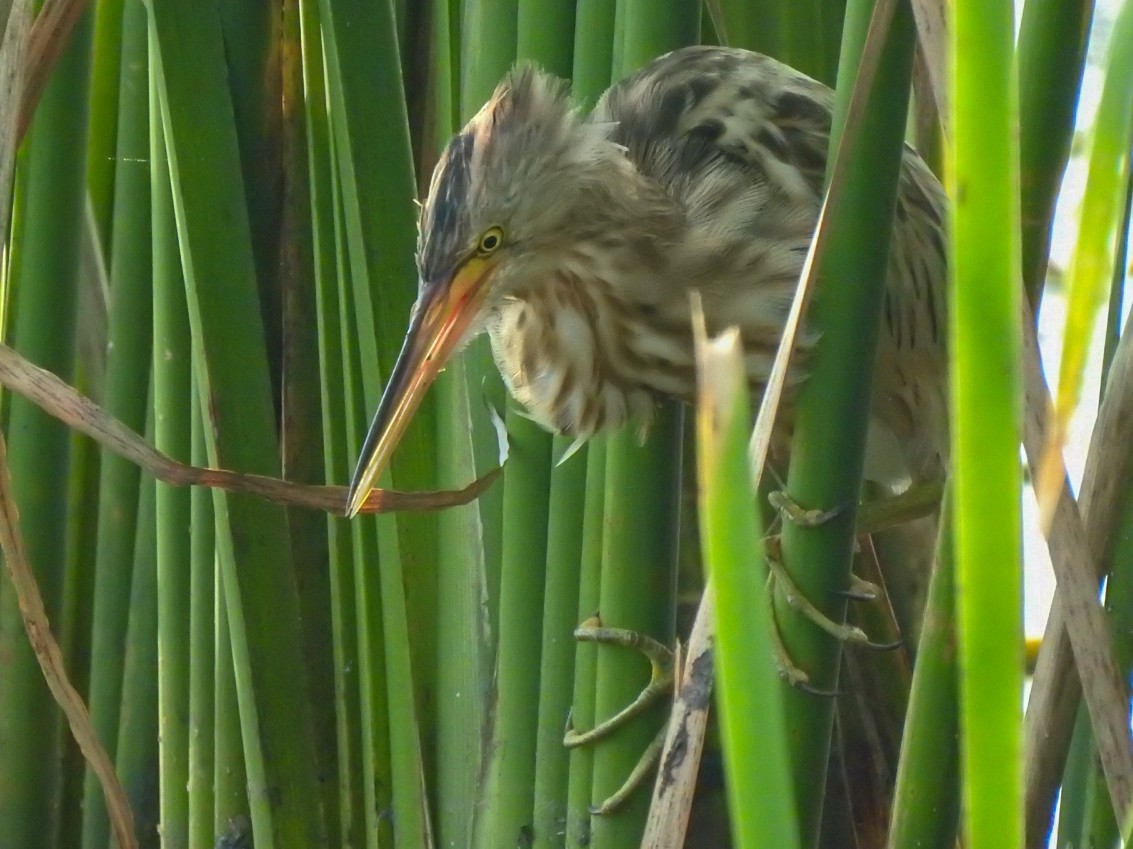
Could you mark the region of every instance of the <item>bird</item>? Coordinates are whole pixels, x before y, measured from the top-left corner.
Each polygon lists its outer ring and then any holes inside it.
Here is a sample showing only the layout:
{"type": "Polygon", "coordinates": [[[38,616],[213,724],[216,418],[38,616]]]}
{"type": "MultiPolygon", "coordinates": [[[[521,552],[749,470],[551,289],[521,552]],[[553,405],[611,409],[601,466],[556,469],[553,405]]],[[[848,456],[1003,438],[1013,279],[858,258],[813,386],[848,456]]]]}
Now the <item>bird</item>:
{"type": "MultiPolygon", "coordinates": [[[[417,249],[418,293],[403,342],[362,448],[347,496],[346,515],[360,511],[433,379],[470,340],[486,332],[503,382],[530,419],[580,445],[593,436],[628,425],[646,427],[661,399],[695,400],[694,297],[711,334],[733,326],[739,331],[746,377],[757,403],[767,383],[822,205],[832,122],[833,92],[822,84],[767,56],[736,48],[695,45],[663,55],[611,87],[589,113],[572,99],[567,83],[526,63],[511,69],[476,115],[450,140],[438,160],[420,210],[417,249]]],[[[942,478],[948,462],[946,196],[937,178],[908,145],[902,155],[869,411],[864,477],[890,492],[942,478]]],[[[822,338],[806,325],[797,336],[770,459],[774,465],[788,464],[793,402],[806,379],[808,358],[822,338]]],[[[902,570],[921,591],[925,569],[902,570]]],[[[863,791],[863,811],[889,791],[882,786],[875,797],[863,791]]]]}
{"type": "MultiPolygon", "coordinates": [[[[486,331],[499,372],[512,396],[542,427],[581,442],[633,422],[645,427],[660,399],[693,400],[696,388],[691,293],[697,293],[709,332],[738,326],[747,381],[758,399],[765,387],[822,203],[834,95],[828,87],[769,57],[738,48],[695,45],[663,55],[611,87],[588,114],[572,100],[567,83],[526,63],[509,72],[483,107],[447,144],[435,167],[420,213],[417,248],[418,292],[405,338],[366,437],[347,495],[346,515],[360,511],[433,379],[470,340],[486,331]]],[[[946,328],[945,193],[933,173],[911,147],[903,151],[870,407],[866,477],[894,489],[941,476],[948,454],[946,328]]],[[[785,405],[805,380],[807,356],[821,339],[807,328],[796,339],[785,405]]]]}

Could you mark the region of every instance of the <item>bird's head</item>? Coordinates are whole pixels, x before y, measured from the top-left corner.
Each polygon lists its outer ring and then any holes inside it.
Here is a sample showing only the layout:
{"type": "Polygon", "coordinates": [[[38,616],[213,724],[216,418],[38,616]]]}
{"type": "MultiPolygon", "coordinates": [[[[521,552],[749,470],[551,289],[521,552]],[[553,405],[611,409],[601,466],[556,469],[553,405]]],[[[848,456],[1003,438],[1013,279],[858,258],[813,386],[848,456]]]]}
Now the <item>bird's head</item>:
{"type": "Polygon", "coordinates": [[[419,290],[406,337],[365,440],[348,495],[347,516],[356,514],[380,476],[430,384],[452,356],[485,328],[492,312],[519,288],[553,271],[565,251],[609,226],[610,216],[626,203],[617,183],[633,173],[620,146],[609,139],[609,126],[591,124],[573,105],[563,81],[523,65],[509,73],[477,115],[448,144],[436,166],[420,215],[417,254],[419,290]]]}

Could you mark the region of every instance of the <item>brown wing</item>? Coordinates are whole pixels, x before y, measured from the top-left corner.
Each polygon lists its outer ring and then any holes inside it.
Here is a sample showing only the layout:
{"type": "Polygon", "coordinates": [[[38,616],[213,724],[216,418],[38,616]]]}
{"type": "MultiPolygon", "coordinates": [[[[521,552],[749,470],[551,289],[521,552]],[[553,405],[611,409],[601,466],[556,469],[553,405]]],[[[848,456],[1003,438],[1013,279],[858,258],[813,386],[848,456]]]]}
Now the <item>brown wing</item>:
{"type": "MultiPolygon", "coordinates": [[[[786,311],[817,219],[827,161],[833,93],[820,83],[768,57],[738,49],[699,46],[664,55],[611,88],[594,110],[592,121],[612,123],[611,137],[626,147],[630,160],[683,204],[692,230],[717,235],[723,220],[735,235],[735,261],[711,263],[722,280],[689,281],[703,290],[710,325],[715,312],[721,322],[736,322],[735,316],[748,314],[740,301],[753,287],[735,285],[741,272],[761,274],[759,290],[781,315],[786,311]]],[[[899,186],[874,396],[874,412],[903,447],[910,473],[917,478],[936,474],[948,453],[945,332],[945,196],[936,178],[911,148],[907,148],[899,186]]],[[[751,326],[743,330],[748,351],[778,341],[774,334],[761,335],[751,326]]]]}

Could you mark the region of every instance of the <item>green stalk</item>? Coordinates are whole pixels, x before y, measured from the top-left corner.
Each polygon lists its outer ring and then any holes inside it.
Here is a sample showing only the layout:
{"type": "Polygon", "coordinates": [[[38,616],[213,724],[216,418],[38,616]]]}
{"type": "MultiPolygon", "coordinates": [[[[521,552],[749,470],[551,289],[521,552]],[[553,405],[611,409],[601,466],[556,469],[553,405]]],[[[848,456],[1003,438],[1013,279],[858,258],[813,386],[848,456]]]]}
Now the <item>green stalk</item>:
{"type": "MultiPolygon", "coordinates": [[[[374,849],[390,840],[389,825],[378,820],[379,812],[390,808],[393,770],[391,759],[393,743],[390,739],[390,701],[384,689],[388,678],[385,672],[386,644],[382,613],[382,585],[373,572],[373,565],[378,561],[382,535],[388,536],[391,531],[389,522],[356,522],[348,530],[352,585],[349,590],[353,617],[359,665],[358,685],[362,796],[364,804],[362,814],[367,848],[374,849]]],[[[345,215],[340,202],[336,207],[336,234],[339,317],[338,329],[341,359],[337,365],[342,374],[346,446],[360,445],[365,413],[359,402],[365,391],[359,382],[358,345],[353,329],[358,324],[347,258],[345,215]]],[[[392,638],[404,650],[409,636],[404,630],[392,638]]],[[[389,555],[395,562],[398,555],[395,548],[389,555]]],[[[411,832],[420,839],[420,827],[411,832]]]]}
{"type": "MultiPolygon", "coordinates": [[[[572,678],[568,652],[560,652],[557,668],[541,657],[544,640],[569,639],[575,605],[560,597],[553,599],[560,613],[567,609],[566,628],[556,635],[547,631],[539,598],[552,598],[545,583],[548,560],[548,511],[551,488],[551,436],[513,407],[508,412],[508,432],[512,450],[504,478],[503,509],[503,542],[500,581],[496,698],[486,792],[489,803],[482,821],[485,845],[496,845],[533,823],[536,790],[539,712],[531,707],[540,703],[540,684],[561,686],[559,696],[566,696],[572,678]]],[[[518,59],[531,59],[561,75],[570,75],[574,9],[560,0],[521,0],[517,9],[518,59]]],[[[541,831],[535,828],[536,840],[552,840],[565,793],[557,793],[557,800],[543,798],[541,831]]],[[[551,750],[545,762],[565,790],[567,753],[551,750]]],[[[559,583],[570,582],[569,572],[578,570],[576,563],[560,563],[559,583]]],[[[561,718],[567,703],[559,698],[546,707],[561,718]]],[[[564,625],[564,617],[559,616],[554,627],[564,625]]],[[[551,741],[544,735],[544,747],[551,741]]]]}
{"type": "Polygon", "coordinates": [[[954,143],[947,169],[954,208],[950,263],[951,289],[952,416],[960,676],[959,683],[964,799],[964,836],[970,848],[1022,846],[1021,721],[1022,662],[1019,429],[1019,218],[1012,4],[957,0],[951,41],[954,59],[953,122],[954,143]]]}
{"type": "Polygon", "coordinates": [[[239,50],[226,50],[225,57],[242,174],[247,187],[246,204],[273,391],[278,397],[281,377],[281,289],[280,280],[281,190],[284,182],[280,178],[283,142],[279,62],[282,44],[278,9],[272,5],[252,0],[231,0],[218,4],[223,37],[226,45],[239,45],[239,50]]]}
{"type": "MultiPolygon", "coordinates": [[[[604,625],[643,633],[672,646],[675,632],[676,535],[680,457],[680,411],[671,405],[657,414],[644,445],[631,427],[609,437],[607,445],[604,524],[599,611],[604,625]]],[[[600,804],[620,787],[662,725],[663,713],[655,709],[595,748],[592,804],[600,804]]],[[[633,700],[649,679],[649,666],[637,653],[608,648],[598,652],[595,714],[598,720],[611,716],[633,700]]],[[[619,812],[592,820],[594,847],[619,846],[640,837],[648,804],[647,793],[638,793],[619,812]]]]}
{"type": "MultiPolygon", "coordinates": [[[[439,544],[437,593],[438,633],[435,793],[435,813],[438,845],[464,845],[470,842],[475,811],[465,801],[478,798],[485,749],[481,744],[492,684],[495,632],[489,629],[489,575],[499,564],[488,566],[489,539],[499,537],[499,522],[492,527],[491,515],[498,517],[500,486],[473,504],[443,511],[438,518],[439,544]]],[[[463,486],[477,474],[478,462],[491,461],[494,439],[485,425],[486,412],[475,374],[473,358],[463,355],[438,378],[434,391],[438,399],[437,435],[438,485],[447,488],[463,486]]],[[[420,161],[434,161],[456,127],[460,86],[458,15],[454,13],[448,0],[434,0],[434,24],[431,45],[435,76],[432,126],[420,161]]],[[[479,367],[493,370],[490,361],[479,367]]]]}
{"type": "MultiPolygon", "coordinates": [[[[248,223],[219,18],[204,13],[193,3],[166,2],[150,8],[162,87],[161,103],[185,275],[200,400],[210,419],[204,431],[211,465],[279,476],[274,419],[248,223]]],[[[324,838],[315,775],[307,768],[315,759],[310,707],[307,701],[295,577],[287,547],[286,515],[282,509],[255,498],[214,493],[218,533],[216,539],[235,669],[252,816],[258,846],[318,845],[324,838]]]]}
{"type": "Polygon", "coordinates": [[[781,53],[776,57],[804,73],[829,85],[833,85],[836,70],[840,67],[834,60],[837,42],[828,45],[825,38],[816,36],[816,31],[824,37],[824,20],[829,15],[836,21],[840,21],[843,15],[838,3],[827,0],[779,0],[779,18],[781,53]]]}
{"type": "Polygon", "coordinates": [[[1059,187],[1070,152],[1089,33],[1094,11],[1094,0],[1076,0],[1072,2],[1037,2],[1024,4],[1018,43],[1019,109],[1022,268],[1024,285],[1033,306],[1039,303],[1045,282],[1053,216],[1059,187]]]}
{"type": "Polygon", "coordinates": [[[718,691],[732,833],[737,848],[771,846],[787,849],[801,846],[788,758],[787,727],[775,664],[770,607],[762,602],[766,592],[766,565],[758,542],[762,537],[747,460],[747,444],[750,431],[750,408],[739,336],[734,332],[711,341],[702,341],[698,353],[697,443],[701,541],[705,566],[716,601],[715,660],[719,682],[718,691]]]}
{"type": "MultiPolygon", "coordinates": [[[[319,349],[318,354],[322,416],[323,467],[328,481],[346,480],[351,470],[344,440],[346,429],[337,271],[338,251],[335,235],[335,209],[337,201],[326,94],[321,36],[315,0],[302,0],[300,10],[306,122],[310,215],[319,349]]],[[[350,527],[343,519],[327,516],[328,573],[333,660],[336,780],[333,785],[335,804],[327,809],[327,816],[338,823],[328,827],[328,835],[337,834],[342,845],[361,846],[365,840],[365,807],[363,799],[361,725],[358,684],[359,668],[357,620],[354,605],[350,527]]]]}
{"type": "MultiPolygon", "coordinates": [[[[111,234],[109,327],[103,406],[136,432],[144,432],[150,378],[152,330],[150,173],[145,163],[149,154],[149,75],[147,57],[147,15],[140,0],[131,0],[123,8],[117,159],[122,164],[115,170],[114,207],[115,232],[111,234]]],[[[91,676],[89,700],[92,719],[106,747],[116,747],[122,698],[123,651],[131,609],[131,588],[140,480],[140,470],[132,463],[105,450],[101,457],[91,643],[91,676]]],[[[109,829],[101,787],[96,777],[88,772],[84,786],[84,813],[83,846],[92,849],[105,845],[109,829]]]]}
{"type": "MultiPolygon", "coordinates": [[[[235,695],[232,688],[231,657],[223,617],[216,617],[221,607],[216,578],[212,495],[203,488],[194,488],[190,494],[189,555],[190,604],[189,609],[189,692],[188,715],[190,729],[188,752],[188,847],[198,846],[222,832],[215,826],[234,813],[247,813],[245,769],[239,735],[235,695]]],[[[199,409],[192,401],[187,412],[190,422],[190,448],[194,465],[207,461],[199,409]]],[[[190,357],[187,306],[175,329],[185,355],[190,357]]],[[[170,307],[176,311],[184,301],[184,288],[179,266],[166,285],[182,282],[180,298],[170,307]]],[[[190,399],[198,397],[190,363],[189,372],[190,399]]],[[[172,198],[170,193],[168,212],[162,214],[172,217],[172,198]]]]}
{"type": "Polygon", "coordinates": [[[619,0],[619,13],[623,16],[624,26],[619,34],[622,40],[623,51],[614,69],[614,80],[625,76],[665,52],[698,42],[700,31],[700,7],[696,0],[674,0],[660,7],[649,0],[619,0]]]}
{"type": "MultiPolygon", "coordinates": [[[[602,436],[590,441],[586,449],[586,465],[579,553],[579,577],[575,624],[599,614],[603,542],[607,440],[602,436]]],[[[577,6],[573,69],[573,97],[580,103],[592,106],[609,85],[614,44],[615,4],[599,0],[582,0],[577,6]]],[[[572,849],[590,846],[592,818],[588,810],[593,798],[594,747],[580,747],[570,753],[566,805],[565,842],[572,849]]],[[[570,715],[575,728],[593,728],[595,721],[598,646],[590,644],[575,645],[574,670],[570,715]]]]}
{"type": "Polygon", "coordinates": [[[361,749],[366,846],[370,849],[392,845],[395,836],[390,819],[381,814],[393,808],[394,817],[409,798],[417,798],[417,806],[407,824],[397,820],[397,846],[426,847],[428,832],[420,751],[416,743],[416,717],[406,697],[397,702],[391,684],[396,675],[405,676],[405,670],[391,670],[389,659],[393,653],[407,654],[408,646],[403,636],[390,651],[389,630],[401,623],[401,634],[408,633],[403,623],[386,621],[392,618],[385,609],[386,591],[374,566],[384,554],[389,559],[390,547],[382,542],[391,535],[390,520],[384,528],[352,527],[354,574],[353,597],[360,665],[359,685],[362,744],[361,749]],[[395,776],[400,772],[402,781],[409,780],[412,784],[399,794],[395,776]],[[395,723],[408,728],[413,735],[408,741],[406,733],[395,727],[395,723]]]}
{"type": "MultiPolygon", "coordinates": [[[[1115,21],[1105,71],[1105,78],[1090,146],[1088,172],[1076,244],[1067,273],[1068,293],[1066,325],[1063,340],[1053,438],[1062,440],[1071,414],[1079,402],[1093,323],[1109,290],[1113,273],[1117,225],[1122,219],[1129,168],[1129,152],[1133,137],[1133,54],[1127,48],[1133,41],[1133,8],[1124,4],[1115,21]]],[[[1040,504],[1049,494],[1043,491],[1043,475],[1038,482],[1040,504]]]]}
{"type": "MultiPolygon", "coordinates": [[[[591,441],[587,449],[586,484],[581,539],[577,621],[584,621],[597,613],[600,599],[603,542],[607,440],[601,437],[591,441]]],[[[588,811],[592,798],[594,747],[581,747],[571,753],[567,802],[566,845],[572,849],[583,849],[591,843],[591,816],[588,811]]],[[[598,645],[583,644],[576,647],[573,696],[570,717],[577,728],[592,728],[595,723],[598,645]]]]}
{"type": "Polygon", "coordinates": [[[1059,849],[1070,849],[1082,845],[1081,841],[1088,835],[1087,819],[1092,800],[1091,776],[1097,756],[1096,748],[1088,711],[1084,704],[1080,704],[1074,721],[1062,774],[1062,785],[1058,795],[1058,812],[1057,833],[1052,844],[1059,849]]]}
{"type": "MultiPolygon", "coordinates": [[[[278,147],[284,176],[278,227],[279,254],[277,275],[280,305],[281,456],[284,479],[313,485],[347,480],[347,472],[328,477],[324,471],[323,433],[317,297],[313,253],[314,210],[310,196],[311,167],[306,142],[308,125],[299,1],[285,0],[278,36],[278,60],[283,92],[281,103],[296,104],[278,115],[274,107],[261,107],[273,120],[280,119],[280,139],[261,142],[266,148],[278,147]]],[[[319,776],[337,775],[336,704],[325,695],[334,692],[335,672],[327,516],[316,511],[288,508],[288,528],[299,593],[305,666],[308,674],[319,776]]],[[[320,785],[328,845],[342,845],[336,811],[339,798],[335,781],[321,780],[320,785]]],[[[260,224],[270,242],[271,211],[268,207],[260,224]]],[[[324,169],[330,158],[321,159],[324,169]]]]}
{"type": "Polygon", "coordinates": [[[534,60],[541,68],[562,78],[570,78],[573,63],[576,4],[565,0],[519,0],[517,11],[517,58],[534,60]]]}
{"type": "MultiPolygon", "coordinates": [[[[91,30],[89,13],[79,21],[41,100],[20,159],[16,208],[18,239],[11,243],[9,282],[12,314],[9,324],[11,344],[27,358],[68,380],[73,370],[75,289],[84,185],[88,71],[91,30]]],[[[0,845],[19,847],[41,846],[57,829],[61,753],[59,716],[27,640],[14,594],[6,581],[0,600],[0,657],[5,658],[0,699],[0,833],[0,845]]],[[[34,567],[49,618],[58,626],[65,554],[69,435],[63,426],[23,399],[11,398],[7,405],[8,460],[14,500],[20,512],[28,562],[34,567]]]]}
{"type": "MultiPolygon", "coordinates": [[[[339,303],[349,324],[343,325],[348,444],[356,457],[368,419],[378,404],[380,377],[392,368],[412,301],[414,223],[412,157],[392,4],[358,6],[342,2],[324,2],[321,6],[333,132],[349,266],[340,268],[351,287],[339,303]],[[373,43],[388,45],[385,50],[373,51],[373,43]]],[[[429,839],[422,730],[433,698],[422,688],[427,679],[420,671],[435,665],[435,530],[431,517],[386,516],[355,528],[355,572],[360,648],[371,653],[362,668],[363,730],[371,756],[389,746],[388,776],[374,791],[391,790],[399,846],[425,846],[429,839]]],[[[417,490],[431,484],[436,472],[424,439],[434,422],[427,407],[403,442],[382,484],[417,490]]]]}
{"type": "Polygon", "coordinates": [[[955,607],[955,591],[952,513],[950,503],[946,500],[941,512],[940,531],[934,568],[927,594],[897,776],[888,846],[892,848],[918,846],[927,849],[953,849],[956,844],[960,805],[955,607]]]}
{"type": "Polygon", "coordinates": [[[504,531],[500,575],[496,689],[484,792],[487,803],[480,821],[479,842],[485,846],[502,845],[530,826],[534,805],[536,747],[543,624],[542,620],[547,558],[547,522],[550,487],[550,436],[513,407],[506,418],[511,452],[504,477],[503,527],[504,531]]]}
{"type": "MultiPolygon", "coordinates": [[[[238,696],[229,621],[226,611],[225,590],[216,561],[213,515],[215,506],[211,497],[194,500],[194,516],[208,517],[201,534],[194,534],[194,560],[207,556],[215,606],[208,617],[215,627],[213,670],[214,737],[212,794],[214,803],[209,831],[214,839],[234,831],[242,832],[251,830],[253,822],[248,790],[248,772],[242,742],[238,696]]],[[[204,460],[206,456],[202,416],[196,415],[194,421],[194,454],[204,460]]],[[[199,567],[194,561],[194,570],[199,567]]]]}
{"type": "MultiPolygon", "coordinates": [[[[1071,3],[1025,3],[1018,41],[1021,220],[1021,263],[1024,287],[1033,308],[1038,306],[1046,279],[1051,228],[1058,192],[1074,134],[1074,124],[1094,7],[1093,0],[1071,3]]],[[[1085,768],[1079,769],[1075,778],[1073,761],[1092,758],[1092,748],[1077,742],[1065,773],[1061,793],[1059,831],[1080,836],[1085,768]]],[[[1062,751],[1064,756],[1071,737],[1068,728],[1059,740],[1048,740],[1048,752],[1062,751]]],[[[1048,811],[1053,809],[1055,788],[1049,788],[1048,811]]],[[[1080,719],[1076,725],[1088,727],[1088,721],[1080,719]]]]}
{"type": "MultiPolygon", "coordinates": [[[[659,410],[643,443],[632,425],[611,436],[607,443],[604,523],[599,611],[604,625],[644,633],[668,645],[673,645],[676,580],[676,542],[681,444],[681,413],[671,402],[659,410]]],[[[699,3],[683,0],[662,7],[640,0],[621,0],[615,21],[614,78],[622,78],[659,54],[698,40],[700,13],[699,3]]],[[[600,804],[621,786],[661,726],[662,712],[653,710],[595,748],[591,804],[600,804]]],[[[648,679],[648,665],[637,654],[610,648],[598,652],[595,715],[598,721],[610,716],[632,701],[648,679]]],[[[592,819],[592,845],[597,849],[631,844],[641,837],[648,802],[647,794],[638,792],[620,812],[592,819]]]]}
{"type": "Polygon", "coordinates": [[[605,0],[579,0],[577,5],[574,50],[572,95],[579,103],[592,106],[609,85],[612,65],[614,37],[615,4],[605,0]]]}
{"type": "MultiPolygon", "coordinates": [[[[507,417],[510,457],[501,494],[498,560],[492,530],[496,521],[491,503],[482,508],[489,611],[495,652],[496,675],[482,740],[484,780],[477,797],[480,808],[473,819],[473,845],[486,846],[505,845],[516,841],[524,830],[529,830],[533,812],[539,663],[542,628],[543,583],[546,565],[547,503],[549,487],[550,437],[535,425],[509,410],[507,417]]],[[[476,111],[515,60],[519,36],[519,3],[515,0],[484,0],[467,4],[462,35],[468,45],[462,83],[462,112],[466,115],[476,111]]],[[[489,404],[504,410],[502,386],[486,355],[483,340],[464,355],[473,422],[484,417],[475,400],[486,392],[473,382],[477,375],[487,375],[489,404]]],[[[527,26],[525,38],[530,44],[534,32],[527,26]]]]}
{"type": "MultiPolygon", "coordinates": [[[[823,334],[799,400],[787,489],[793,499],[807,509],[828,509],[835,504],[846,508],[816,528],[785,521],[782,536],[782,559],[802,594],[835,621],[844,621],[847,602],[833,591],[848,583],[868,417],[869,388],[884,291],[914,43],[912,14],[906,4],[896,5],[873,86],[847,166],[840,202],[832,211],[830,238],[820,272],[821,294],[813,307],[811,322],[823,334]]],[[[823,802],[821,788],[829,756],[833,703],[788,687],[784,690],[804,845],[813,845],[819,831],[823,802]]],[[[841,644],[790,609],[778,592],[775,598],[776,617],[789,655],[818,688],[836,689],[841,644]]],[[[845,114],[873,4],[855,0],[848,8],[835,118],[845,114]]],[[[836,126],[831,142],[842,130],[836,126]]]]}
{"type": "Polygon", "coordinates": [[[723,33],[726,37],[727,46],[744,48],[777,57],[781,38],[780,30],[781,26],[780,17],[774,4],[765,0],[754,2],[747,0],[720,0],[719,7],[722,14],[723,33]]]}
{"type": "Polygon", "coordinates": [[[1108,379],[1110,368],[1122,332],[1125,298],[1126,269],[1129,265],[1130,230],[1133,223],[1133,172],[1127,176],[1124,211],[1118,228],[1114,267],[1111,281],[1105,340],[1103,350],[1100,390],[1103,396],[1108,379]]]}
{"type": "MultiPolygon", "coordinates": [[[[465,0],[461,16],[452,16],[452,26],[458,27],[461,57],[459,101],[461,120],[468,120],[478,111],[515,60],[518,35],[518,0],[465,0]]],[[[470,414],[468,421],[458,425],[466,432],[471,424],[471,443],[476,470],[484,471],[497,461],[497,438],[484,409],[488,407],[503,415],[507,407],[507,396],[485,337],[471,343],[460,358],[470,414]]],[[[493,662],[497,650],[499,605],[503,539],[503,486],[497,486],[478,499],[480,538],[482,547],[487,621],[481,628],[488,642],[486,648],[493,662]]]]}
{"type": "Polygon", "coordinates": [[[91,207],[99,237],[99,247],[104,258],[110,257],[113,226],[114,190],[118,160],[116,155],[122,66],[121,59],[124,0],[107,0],[98,4],[95,11],[89,95],[90,111],[88,148],[87,184],[91,207]]]}
{"type": "Polygon", "coordinates": [[[152,479],[146,478],[142,483],[138,506],[137,529],[132,562],[134,576],[130,588],[128,628],[124,645],[121,706],[117,739],[115,769],[128,795],[140,846],[146,849],[159,849],[158,709],[158,688],[153,685],[158,675],[157,634],[157,607],[155,499],[155,487],[152,479]]]}
{"type": "MultiPolygon", "coordinates": [[[[578,623],[580,581],[587,474],[587,451],[583,449],[565,463],[554,467],[551,479],[546,559],[539,703],[534,794],[533,846],[543,849],[564,844],[570,771],[570,756],[563,744],[563,719],[570,711],[574,689],[576,645],[571,633],[578,623]]],[[[554,441],[553,456],[560,456],[571,444],[570,438],[558,437],[554,441]]]]}
{"type": "MultiPolygon", "coordinates": [[[[89,690],[89,636],[91,632],[91,600],[93,596],[95,547],[92,542],[97,524],[97,510],[82,510],[83,506],[97,504],[100,448],[91,440],[72,432],[70,440],[70,465],[72,470],[68,503],[68,516],[67,537],[67,562],[64,568],[63,599],[58,621],[60,646],[65,658],[71,658],[68,673],[80,693],[89,690]]],[[[59,839],[79,843],[83,824],[82,796],[88,763],[78,747],[67,745],[63,751],[62,784],[58,797],[62,816],[58,825],[59,839]]],[[[100,382],[80,357],[76,356],[75,383],[92,391],[100,382]]],[[[64,717],[60,714],[60,728],[65,744],[70,734],[64,717]]]]}
{"type": "MultiPolygon", "coordinates": [[[[211,756],[211,735],[199,727],[191,699],[193,675],[200,651],[191,631],[192,613],[202,587],[192,585],[190,534],[191,490],[158,483],[156,487],[156,565],[158,588],[158,646],[162,661],[159,676],[161,818],[163,839],[169,849],[187,849],[190,844],[190,788],[194,788],[193,798],[203,795],[199,774],[191,772],[190,751],[200,752],[206,744],[211,756]],[[190,725],[198,732],[190,737],[190,725]]],[[[188,318],[177,243],[167,160],[157,101],[157,85],[151,70],[150,137],[153,285],[153,349],[162,353],[153,358],[155,446],[169,456],[187,461],[191,452],[191,410],[183,400],[192,397],[188,318]]],[[[206,839],[211,836],[212,802],[208,803],[206,839]]],[[[211,679],[211,639],[207,659],[211,679]]],[[[207,608],[211,614],[211,580],[207,608]]],[[[211,700],[206,711],[211,723],[211,700]]],[[[207,771],[211,781],[211,763],[207,771]]]]}

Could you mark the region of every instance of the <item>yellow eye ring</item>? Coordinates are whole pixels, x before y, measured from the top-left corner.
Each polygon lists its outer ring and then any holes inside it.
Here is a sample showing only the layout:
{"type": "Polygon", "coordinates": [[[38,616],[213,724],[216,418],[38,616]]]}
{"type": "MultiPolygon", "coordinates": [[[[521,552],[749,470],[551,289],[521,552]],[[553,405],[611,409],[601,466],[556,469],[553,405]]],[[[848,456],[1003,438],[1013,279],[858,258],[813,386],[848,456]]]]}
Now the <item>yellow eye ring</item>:
{"type": "Polygon", "coordinates": [[[484,257],[494,252],[502,245],[504,236],[502,228],[494,226],[487,229],[480,237],[477,246],[477,253],[484,257]]]}

